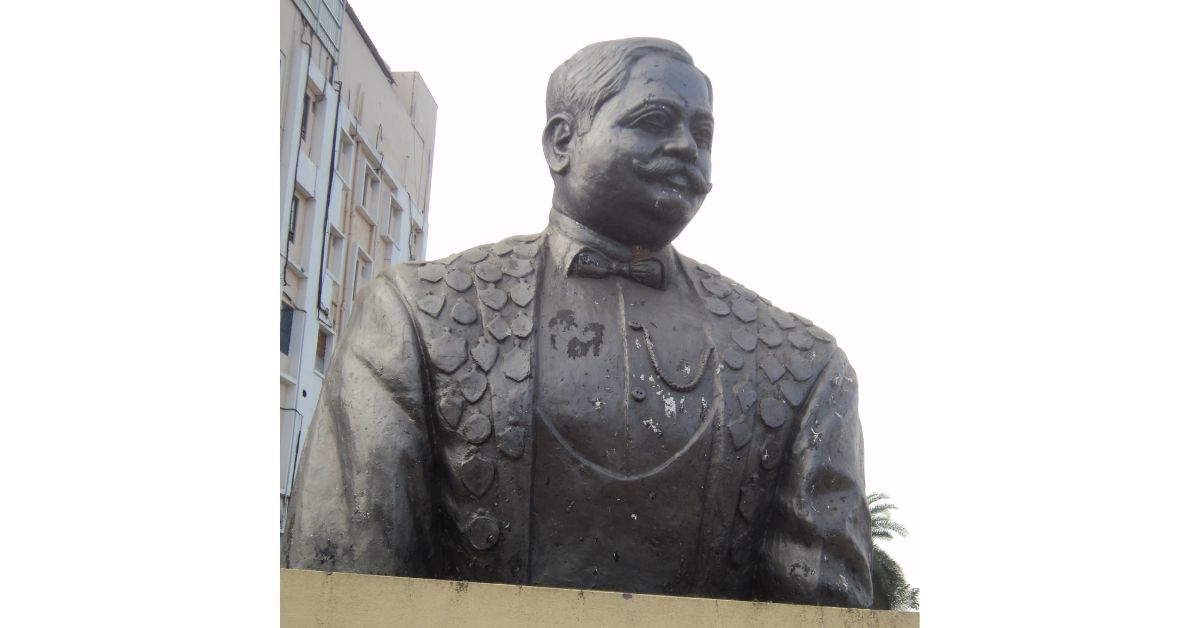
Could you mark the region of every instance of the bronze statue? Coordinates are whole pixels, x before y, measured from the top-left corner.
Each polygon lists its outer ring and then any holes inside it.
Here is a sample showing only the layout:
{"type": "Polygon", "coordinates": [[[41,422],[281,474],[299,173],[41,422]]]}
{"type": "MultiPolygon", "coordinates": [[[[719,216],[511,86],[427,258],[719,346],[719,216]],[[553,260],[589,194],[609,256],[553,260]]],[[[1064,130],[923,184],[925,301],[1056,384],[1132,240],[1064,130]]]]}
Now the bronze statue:
{"type": "Polygon", "coordinates": [[[681,47],[666,40],[640,38],[592,44],[561,65],[549,79],[543,148],[555,185],[549,225],[542,233],[508,238],[435,261],[394,265],[360,292],[352,321],[333,357],[307,441],[287,522],[285,563],[297,568],[694,596],[723,597],[858,607],[871,606],[870,547],[855,373],[831,335],[711,268],[677,253],[670,244],[694,216],[708,193],[713,126],[711,84],[681,47]]]}

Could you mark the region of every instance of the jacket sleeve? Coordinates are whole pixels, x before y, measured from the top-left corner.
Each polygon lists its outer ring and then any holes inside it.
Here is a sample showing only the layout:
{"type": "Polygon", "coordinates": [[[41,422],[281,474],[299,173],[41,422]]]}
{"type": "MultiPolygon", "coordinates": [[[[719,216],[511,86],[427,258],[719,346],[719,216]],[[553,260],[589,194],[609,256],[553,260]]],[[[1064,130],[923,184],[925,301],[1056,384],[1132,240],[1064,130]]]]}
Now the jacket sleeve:
{"type": "Polygon", "coordinates": [[[772,503],[758,567],[759,595],[775,600],[820,605],[867,608],[872,602],[870,519],[865,498],[862,432],[858,417],[856,375],[842,351],[838,348],[814,385],[802,413],[772,503]]]}
{"type": "Polygon", "coordinates": [[[335,350],[306,439],[286,519],[283,562],[287,567],[328,571],[347,571],[372,574],[426,576],[430,563],[430,447],[419,340],[395,274],[385,273],[362,288],[353,315],[335,350]]]}

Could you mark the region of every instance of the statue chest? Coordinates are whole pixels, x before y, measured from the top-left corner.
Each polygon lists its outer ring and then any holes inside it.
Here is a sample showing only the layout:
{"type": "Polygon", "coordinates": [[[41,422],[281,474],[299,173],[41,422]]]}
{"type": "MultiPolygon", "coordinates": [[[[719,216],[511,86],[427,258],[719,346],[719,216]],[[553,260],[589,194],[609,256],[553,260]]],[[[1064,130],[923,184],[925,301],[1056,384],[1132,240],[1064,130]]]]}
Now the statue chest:
{"type": "Polygon", "coordinates": [[[437,456],[447,479],[439,506],[444,532],[439,573],[473,580],[595,587],[689,595],[716,589],[729,579],[729,562],[744,571],[764,523],[766,502],[809,385],[832,349],[832,340],[800,318],[773,308],[746,289],[687,259],[660,291],[620,277],[571,278],[535,265],[541,239],[520,237],[490,247],[422,267],[414,301],[432,367],[437,456]]]}
{"type": "Polygon", "coordinates": [[[698,304],[687,290],[657,291],[620,279],[566,281],[543,291],[537,333],[538,358],[533,423],[536,453],[532,475],[531,582],[574,582],[594,587],[640,591],[686,591],[690,588],[714,423],[717,419],[713,402],[715,362],[698,304]]]}
{"type": "Polygon", "coordinates": [[[703,439],[704,428],[711,423],[715,361],[705,329],[702,306],[683,284],[672,290],[658,291],[621,278],[578,279],[548,284],[543,291],[537,334],[536,422],[543,424],[549,437],[583,465],[604,476],[625,479],[645,477],[669,464],[703,439]]]}

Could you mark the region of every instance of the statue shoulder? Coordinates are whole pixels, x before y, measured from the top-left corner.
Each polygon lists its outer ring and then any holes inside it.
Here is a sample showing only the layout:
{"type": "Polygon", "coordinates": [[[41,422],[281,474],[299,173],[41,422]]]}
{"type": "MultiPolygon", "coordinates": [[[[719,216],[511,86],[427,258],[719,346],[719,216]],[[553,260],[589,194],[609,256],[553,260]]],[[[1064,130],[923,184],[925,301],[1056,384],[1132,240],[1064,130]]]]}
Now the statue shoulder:
{"type": "Polygon", "coordinates": [[[457,336],[463,339],[472,325],[486,324],[490,334],[498,340],[505,338],[510,331],[523,339],[527,334],[526,327],[532,327],[532,318],[524,310],[534,299],[536,292],[534,284],[540,259],[542,234],[515,236],[494,243],[481,245],[435,260],[402,263],[387,268],[380,276],[381,283],[389,283],[405,302],[414,323],[424,338],[432,342],[442,332],[452,328],[457,336]]]}
{"type": "Polygon", "coordinates": [[[458,292],[464,292],[473,287],[476,277],[492,283],[498,283],[503,276],[524,276],[520,272],[525,264],[517,260],[527,260],[529,264],[536,264],[543,233],[511,236],[497,242],[479,245],[434,260],[414,261],[390,265],[382,274],[406,295],[427,294],[434,288],[450,288],[458,292]]]}
{"type": "Polygon", "coordinates": [[[766,347],[786,353],[784,360],[799,379],[806,379],[823,369],[838,350],[836,338],[808,318],[775,306],[771,301],[713,267],[696,261],[683,255],[679,255],[680,262],[695,284],[708,312],[722,322],[734,326],[741,336],[751,337],[756,336],[766,347]]]}

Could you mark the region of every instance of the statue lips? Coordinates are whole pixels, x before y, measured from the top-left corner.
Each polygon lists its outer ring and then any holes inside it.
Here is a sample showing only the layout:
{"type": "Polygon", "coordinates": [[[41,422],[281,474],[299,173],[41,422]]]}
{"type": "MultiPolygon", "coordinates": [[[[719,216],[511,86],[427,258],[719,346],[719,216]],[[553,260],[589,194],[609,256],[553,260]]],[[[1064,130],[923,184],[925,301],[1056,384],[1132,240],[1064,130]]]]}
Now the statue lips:
{"type": "Polygon", "coordinates": [[[691,190],[693,187],[687,175],[683,173],[677,173],[666,176],[666,180],[674,186],[682,190],[691,190]]]}

